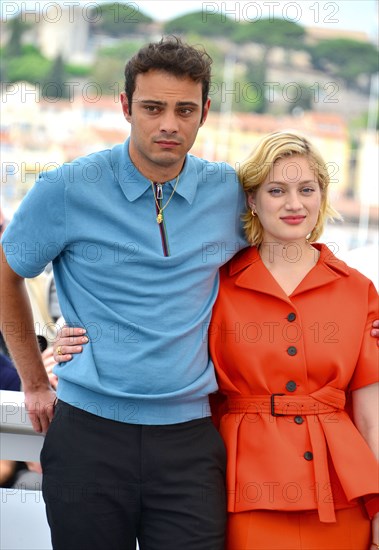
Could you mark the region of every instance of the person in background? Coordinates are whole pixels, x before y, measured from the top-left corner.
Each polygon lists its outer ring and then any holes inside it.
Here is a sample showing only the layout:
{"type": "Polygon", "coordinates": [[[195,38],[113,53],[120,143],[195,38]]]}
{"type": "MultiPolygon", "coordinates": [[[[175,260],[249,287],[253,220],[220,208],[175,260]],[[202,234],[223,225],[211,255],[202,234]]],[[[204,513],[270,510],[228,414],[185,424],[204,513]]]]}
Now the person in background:
{"type": "MultiPolygon", "coordinates": [[[[20,390],[21,382],[18,373],[11,360],[7,355],[0,353],[0,390],[18,391],[20,390]]],[[[19,464],[24,464],[11,460],[4,460],[0,460],[0,487],[12,487],[19,464]]]]}
{"type": "Polygon", "coordinates": [[[6,354],[0,353],[0,390],[19,391],[21,387],[21,383],[20,378],[14,365],[11,359],[6,354]]]}
{"type": "Polygon", "coordinates": [[[239,176],[247,197],[248,211],[244,217],[246,236],[251,245],[221,268],[219,293],[213,311],[209,334],[211,355],[216,369],[221,398],[215,408],[221,434],[227,448],[227,483],[228,507],[227,550],[365,550],[379,548],[379,429],[379,394],[378,349],[370,334],[371,324],[378,315],[378,297],[373,282],[336,258],[326,245],[317,243],[327,219],[336,215],[328,202],[329,178],[324,160],[309,140],[295,132],[278,132],[266,136],[241,166],[239,176]]]}

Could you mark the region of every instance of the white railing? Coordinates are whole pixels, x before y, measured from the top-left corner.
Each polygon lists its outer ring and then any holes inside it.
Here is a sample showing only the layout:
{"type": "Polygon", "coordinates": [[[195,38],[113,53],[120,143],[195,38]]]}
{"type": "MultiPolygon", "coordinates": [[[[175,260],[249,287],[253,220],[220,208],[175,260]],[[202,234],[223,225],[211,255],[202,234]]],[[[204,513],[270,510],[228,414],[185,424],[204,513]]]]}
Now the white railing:
{"type": "MultiPolygon", "coordinates": [[[[45,514],[45,507],[39,485],[32,489],[23,487],[22,482],[18,488],[0,489],[1,500],[0,505],[0,548],[4,550],[51,550],[50,534],[45,514]]],[[[43,441],[43,436],[34,432],[25,408],[23,393],[1,390],[0,395],[0,460],[29,461],[38,461],[43,441]]]]}

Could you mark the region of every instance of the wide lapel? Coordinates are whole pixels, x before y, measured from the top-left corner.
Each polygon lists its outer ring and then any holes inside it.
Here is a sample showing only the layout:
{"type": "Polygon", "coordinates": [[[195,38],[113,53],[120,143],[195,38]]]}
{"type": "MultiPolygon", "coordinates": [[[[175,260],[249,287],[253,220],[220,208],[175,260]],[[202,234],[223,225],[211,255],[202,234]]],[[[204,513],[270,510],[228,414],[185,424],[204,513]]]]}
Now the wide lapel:
{"type": "Polygon", "coordinates": [[[320,251],[320,256],[318,262],[315,266],[303,279],[291,295],[292,297],[304,292],[306,292],[316,288],[330,284],[341,278],[341,276],[348,276],[350,272],[348,266],[342,261],[337,258],[325,244],[317,243],[313,243],[313,246],[320,251]]]}
{"type": "Polygon", "coordinates": [[[276,297],[287,302],[290,302],[289,298],[284,291],[276,281],[264,264],[261,259],[257,247],[251,247],[245,249],[235,256],[230,263],[229,270],[230,275],[240,274],[236,276],[235,283],[236,286],[249,289],[276,297]]]}

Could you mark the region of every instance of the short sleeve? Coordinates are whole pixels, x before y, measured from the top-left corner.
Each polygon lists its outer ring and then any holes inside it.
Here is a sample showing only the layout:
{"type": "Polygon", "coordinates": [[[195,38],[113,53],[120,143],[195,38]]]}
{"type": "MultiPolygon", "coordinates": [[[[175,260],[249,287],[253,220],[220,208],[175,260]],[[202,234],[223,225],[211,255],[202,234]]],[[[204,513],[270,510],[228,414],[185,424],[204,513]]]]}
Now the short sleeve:
{"type": "Polygon", "coordinates": [[[22,277],[32,278],[38,275],[43,271],[47,264],[59,255],[65,245],[66,224],[65,207],[65,189],[63,173],[63,167],[51,171],[42,173],[32,188],[24,198],[14,216],[4,232],[1,242],[8,263],[15,272],[22,277]]]}
{"type": "Polygon", "coordinates": [[[354,374],[351,380],[349,387],[351,391],[361,388],[379,381],[379,348],[377,344],[376,338],[372,337],[370,333],[372,328],[372,324],[374,320],[379,319],[378,296],[377,292],[372,282],[370,281],[368,291],[368,311],[365,331],[363,336],[361,348],[354,374]]]}

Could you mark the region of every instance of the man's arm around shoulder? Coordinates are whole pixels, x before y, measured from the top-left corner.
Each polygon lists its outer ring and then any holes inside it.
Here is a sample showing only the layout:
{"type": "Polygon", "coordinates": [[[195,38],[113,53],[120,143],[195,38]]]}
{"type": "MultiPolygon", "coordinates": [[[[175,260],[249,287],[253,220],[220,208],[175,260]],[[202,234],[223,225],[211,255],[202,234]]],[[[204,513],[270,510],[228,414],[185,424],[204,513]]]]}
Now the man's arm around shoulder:
{"type": "Polygon", "coordinates": [[[30,303],[23,278],[14,272],[8,264],[1,246],[1,301],[0,316],[1,330],[19,374],[22,382],[22,389],[25,394],[25,404],[35,431],[46,433],[53,416],[54,410],[55,393],[51,387],[48,378],[41,356],[37,340],[35,335],[33,317],[30,303]]]}

